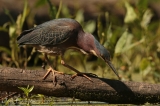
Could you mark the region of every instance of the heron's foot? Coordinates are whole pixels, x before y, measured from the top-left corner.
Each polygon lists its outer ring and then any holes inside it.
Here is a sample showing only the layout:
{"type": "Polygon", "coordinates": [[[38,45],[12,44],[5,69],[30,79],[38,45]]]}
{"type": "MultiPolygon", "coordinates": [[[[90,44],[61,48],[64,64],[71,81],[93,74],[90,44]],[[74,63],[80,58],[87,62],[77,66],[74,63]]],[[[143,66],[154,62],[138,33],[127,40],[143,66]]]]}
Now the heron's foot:
{"type": "Polygon", "coordinates": [[[55,70],[51,67],[50,66],[47,70],[46,74],[43,76],[43,80],[45,80],[51,71],[53,74],[53,82],[56,86],[56,81],[57,83],[55,73],[61,74],[65,75],[63,74],[65,73],[61,72],[55,70]]]}
{"type": "Polygon", "coordinates": [[[91,73],[77,73],[73,75],[72,76],[71,78],[73,79],[77,76],[82,76],[93,82],[89,76],[94,77],[99,77],[95,74],[91,73]]]}

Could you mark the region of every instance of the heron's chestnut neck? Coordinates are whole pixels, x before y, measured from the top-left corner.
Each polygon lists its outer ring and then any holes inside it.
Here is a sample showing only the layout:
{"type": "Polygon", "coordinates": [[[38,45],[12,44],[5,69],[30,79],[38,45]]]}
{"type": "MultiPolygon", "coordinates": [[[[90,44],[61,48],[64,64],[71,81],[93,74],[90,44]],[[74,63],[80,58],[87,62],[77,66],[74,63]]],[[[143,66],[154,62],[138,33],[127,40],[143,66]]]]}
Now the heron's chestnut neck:
{"type": "Polygon", "coordinates": [[[92,53],[90,51],[95,49],[94,40],[94,36],[89,33],[85,33],[84,31],[80,31],[78,35],[77,44],[79,47],[80,48],[84,50],[85,52],[90,53],[92,53]]]}

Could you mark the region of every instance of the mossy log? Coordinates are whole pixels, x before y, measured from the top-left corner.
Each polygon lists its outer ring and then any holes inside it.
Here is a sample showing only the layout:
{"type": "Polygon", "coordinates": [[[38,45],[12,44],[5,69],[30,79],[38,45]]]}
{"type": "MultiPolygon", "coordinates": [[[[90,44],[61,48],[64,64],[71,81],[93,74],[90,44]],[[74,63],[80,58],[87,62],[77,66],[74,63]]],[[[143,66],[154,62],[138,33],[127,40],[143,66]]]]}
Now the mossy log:
{"type": "Polygon", "coordinates": [[[71,79],[71,75],[68,75],[56,74],[56,81],[57,81],[56,85],[54,85],[53,80],[53,75],[50,73],[46,79],[44,81],[42,78],[46,72],[47,71],[41,70],[27,70],[15,68],[5,67],[0,67],[0,89],[1,91],[5,91],[22,92],[18,87],[27,87],[27,85],[33,85],[35,89],[31,92],[34,93],[38,93],[50,96],[61,97],[73,97],[79,99],[83,101],[99,101],[106,102],[112,104],[143,104],[147,102],[148,103],[160,103],[160,85],[156,84],[151,84],[140,82],[123,81],[115,80],[108,79],[95,77],[91,77],[92,81],[90,81],[84,77],[80,76],[78,76],[73,79],[71,79]]]}

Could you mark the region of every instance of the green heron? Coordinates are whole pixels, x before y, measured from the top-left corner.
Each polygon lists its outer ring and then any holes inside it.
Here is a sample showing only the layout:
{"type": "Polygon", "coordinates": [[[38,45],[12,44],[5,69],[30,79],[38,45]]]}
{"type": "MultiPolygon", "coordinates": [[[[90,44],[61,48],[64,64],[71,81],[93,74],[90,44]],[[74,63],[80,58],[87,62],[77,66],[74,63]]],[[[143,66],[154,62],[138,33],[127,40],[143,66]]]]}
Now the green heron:
{"type": "Polygon", "coordinates": [[[105,47],[100,44],[94,37],[92,34],[84,32],[81,25],[75,20],[74,19],[64,18],[59,18],[61,19],[56,19],[46,22],[28,30],[23,31],[17,39],[18,41],[19,46],[26,45],[30,45],[34,47],[40,52],[44,53],[45,55],[46,60],[50,67],[47,72],[43,79],[45,79],[48,74],[52,71],[54,76],[55,76],[54,73],[56,72],[60,73],[52,68],[48,58],[47,55],[53,55],[57,56],[60,55],[61,57],[61,64],[77,73],[76,75],[81,75],[91,80],[86,74],[87,73],[82,73],[77,70],[69,65],[65,63],[63,56],[66,50],[69,49],[74,49],[80,51],[85,54],[91,54],[101,58],[107,63],[117,76],[120,80],[120,78],[116,70],[110,61],[110,56],[109,51],[105,49],[105,47]]]}

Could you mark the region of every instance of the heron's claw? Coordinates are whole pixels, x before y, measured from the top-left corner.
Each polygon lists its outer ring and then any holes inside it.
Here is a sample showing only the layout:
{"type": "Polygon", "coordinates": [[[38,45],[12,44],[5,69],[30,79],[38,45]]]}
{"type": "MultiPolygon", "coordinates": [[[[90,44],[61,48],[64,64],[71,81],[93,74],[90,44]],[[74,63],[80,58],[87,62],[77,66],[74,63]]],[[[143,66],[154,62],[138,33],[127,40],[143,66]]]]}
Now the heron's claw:
{"type": "Polygon", "coordinates": [[[71,78],[74,79],[76,76],[82,76],[86,78],[92,82],[93,82],[92,79],[90,77],[98,77],[96,74],[93,74],[93,73],[78,73],[73,75],[73,74],[71,78]],[[89,76],[91,76],[89,77],[89,76]]]}
{"type": "Polygon", "coordinates": [[[54,70],[51,66],[48,70],[47,68],[47,72],[43,77],[43,79],[44,81],[51,71],[53,74],[53,82],[55,86],[57,82],[56,79],[55,73],[61,74],[65,75],[63,74],[65,73],[54,70]]]}

